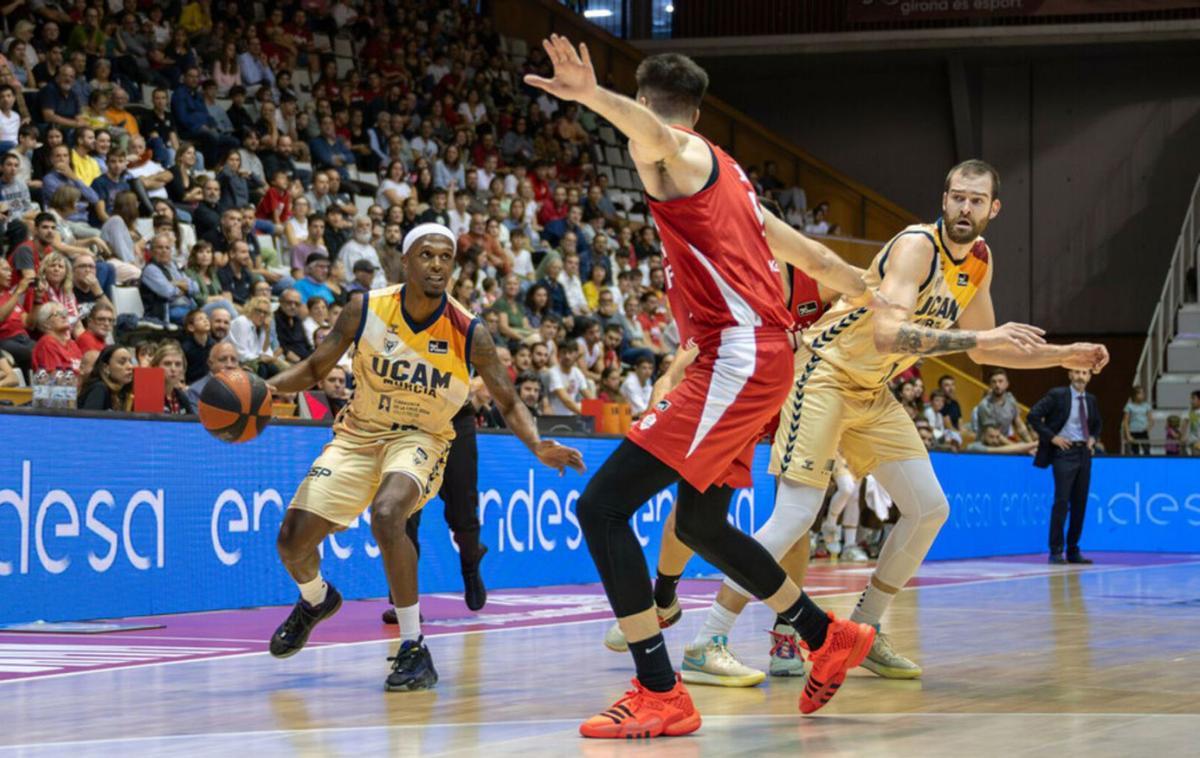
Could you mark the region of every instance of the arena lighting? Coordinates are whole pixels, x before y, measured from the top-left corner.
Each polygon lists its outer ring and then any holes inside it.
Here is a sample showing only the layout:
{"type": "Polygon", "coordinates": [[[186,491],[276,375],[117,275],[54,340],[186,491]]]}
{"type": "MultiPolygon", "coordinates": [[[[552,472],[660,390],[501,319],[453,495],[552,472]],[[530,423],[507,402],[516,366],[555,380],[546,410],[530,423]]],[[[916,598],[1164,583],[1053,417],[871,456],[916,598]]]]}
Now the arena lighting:
{"type": "Polygon", "coordinates": [[[674,11],[674,7],[672,3],[668,3],[664,8],[664,11],[669,14],[672,14],[674,11]]]}
{"type": "Polygon", "coordinates": [[[590,9],[583,12],[584,17],[589,19],[606,18],[613,15],[613,11],[610,9],[590,9]]]}

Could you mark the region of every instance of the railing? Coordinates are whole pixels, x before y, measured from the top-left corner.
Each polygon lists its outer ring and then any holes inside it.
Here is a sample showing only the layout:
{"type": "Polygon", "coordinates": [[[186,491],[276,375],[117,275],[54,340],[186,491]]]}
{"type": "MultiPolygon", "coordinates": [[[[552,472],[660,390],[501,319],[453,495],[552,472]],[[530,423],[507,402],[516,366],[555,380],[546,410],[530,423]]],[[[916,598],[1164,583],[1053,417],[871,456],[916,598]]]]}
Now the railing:
{"type": "Polygon", "coordinates": [[[1200,253],[1197,249],[1198,239],[1197,218],[1200,214],[1200,176],[1194,186],[1162,291],[1148,330],[1147,337],[1135,374],[1135,385],[1142,387],[1150,398],[1154,398],[1156,381],[1163,372],[1167,345],[1175,333],[1175,317],[1188,291],[1188,276],[1192,277],[1191,293],[1197,292],[1197,268],[1200,263],[1200,253]]]}

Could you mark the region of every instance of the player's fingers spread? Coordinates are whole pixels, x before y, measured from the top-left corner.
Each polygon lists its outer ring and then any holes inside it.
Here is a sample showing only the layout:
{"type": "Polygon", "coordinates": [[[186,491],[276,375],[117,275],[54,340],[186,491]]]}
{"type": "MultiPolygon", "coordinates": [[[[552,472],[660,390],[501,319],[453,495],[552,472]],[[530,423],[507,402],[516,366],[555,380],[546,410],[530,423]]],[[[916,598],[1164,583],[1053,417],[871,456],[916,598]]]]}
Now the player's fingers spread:
{"type": "Polygon", "coordinates": [[[557,50],[553,40],[547,39],[543,41],[543,46],[552,63],[557,64],[559,63],[557,50]]]}

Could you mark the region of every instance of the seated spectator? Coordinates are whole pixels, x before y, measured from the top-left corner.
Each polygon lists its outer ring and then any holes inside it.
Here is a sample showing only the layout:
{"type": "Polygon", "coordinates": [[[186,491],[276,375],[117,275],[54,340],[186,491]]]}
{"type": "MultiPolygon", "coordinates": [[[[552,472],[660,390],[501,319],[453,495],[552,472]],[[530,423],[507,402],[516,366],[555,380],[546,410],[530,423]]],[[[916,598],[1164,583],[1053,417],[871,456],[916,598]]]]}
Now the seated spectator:
{"type": "Polygon", "coordinates": [[[384,237],[375,243],[376,251],[381,263],[386,281],[390,284],[403,283],[405,277],[402,244],[405,232],[400,224],[389,221],[384,226],[384,237]]]}
{"type": "Polygon", "coordinates": [[[392,160],[389,164],[375,197],[376,203],[382,207],[385,212],[394,205],[403,205],[404,201],[414,193],[407,181],[407,171],[402,161],[392,160]]]}
{"type": "Polygon", "coordinates": [[[243,309],[243,314],[235,318],[230,328],[230,340],[236,349],[239,363],[248,370],[257,373],[263,378],[269,378],[288,366],[283,359],[281,349],[272,344],[271,318],[272,314],[270,298],[258,296],[248,300],[243,309]]]}
{"type": "Polygon", "coordinates": [[[310,355],[313,349],[306,335],[301,313],[303,300],[300,293],[294,289],[288,289],[279,297],[279,307],[274,314],[276,338],[283,353],[283,357],[290,363],[297,363],[310,355]]]}
{"type": "Polygon", "coordinates": [[[571,314],[577,317],[585,316],[591,313],[580,274],[580,256],[575,253],[567,253],[563,259],[563,269],[558,278],[558,282],[562,287],[566,297],[567,306],[571,314]]]}
{"type": "Polygon", "coordinates": [[[303,322],[307,341],[315,348],[314,334],[320,328],[327,328],[331,326],[328,319],[329,310],[327,301],[319,296],[311,296],[305,302],[307,314],[303,322]]]}
{"type": "Polygon", "coordinates": [[[598,399],[606,403],[628,404],[628,399],[622,394],[622,379],[620,367],[607,367],[602,369],[597,385],[596,395],[598,399]]]}
{"type": "Polygon", "coordinates": [[[35,281],[34,277],[21,277],[14,286],[12,283],[13,269],[6,259],[0,258],[0,349],[11,355],[19,368],[26,370],[30,369],[35,344],[28,332],[29,325],[24,307],[25,296],[31,284],[35,281]]]}
{"type": "Polygon", "coordinates": [[[949,418],[945,415],[946,395],[942,390],[936,389],[930,395],[930,403],[923,408],[922,417],[928,422],[935,441],[940,444],[944,444],[956,450],[962,446],[962,436],[949,424],[949,418]]]}
{"type": "MultiPolygon", "coordinates": [[[[100,199],[90,187],[90,182],[86,183],[75,173],[71,166],[70,149],[65,145],[58,145],[50,150],[51,170],[42,177],[42,205],[49,205],[56,191],[63,186],[71,186],[79,191],[81,199],[71,213],[65,215],[68,220],[84,227],[88,226],[88,210],[100,199]]],[[[86,229],[80,229],[80,233],[86,233],[86,229]]],[[[99,172],[97,167],[96,177],[99,172]]]]}
{"type": "Polygon", "coordinates": [[[956,382],[955,378],[949,375],[942,375],[938,381],[938,389],[945,395],[945,400],[944,415],[948,418],[949,426],[956,430],[960,429],[960,421],[962,414],[961,407],[957,401],[956,388],[956,382]]]}
{"type": "Polygon", "coordinates": [[[186,357],[179,343],[172,340],[166,340],[158,345],[148,365],[164,369],[164,404],[163,413],[169,415],[183,415],[196,413],[196,408],[189,399],[185,383],[186,365],[186,357]]]}
{"type": "Polygon", "coordinates": [[[320,252],[313,252],[308,255],[304,268],[305,274],[304,278],[295,283],[294,287],[306,302],[318,296],[328,304],[333,304],[335,300],[335,295],[328,282],[331,268],[329,258],[320,252]]]}
{"type": "Polygon", "coordinates": [[[192,211],[192,217],[197,236],[203,238],[220,230],[222,209],[221,204],[221,186],[218,180],[214,178],[208,178],[203,181],[201,190],[202,194],[201,200],[192,211]]]}
{"type": "Polygon", "coordinates": [[[106,301],[100,301],[93,305],[82,319],[83,330],[75,340],[80,349],[81,353],[86,354],[93,351],[98,352],[103,350],[109,342],[115,322],[115,309],[106,301]]]}
{"type": "Polygon", "coordinates": [[[193,407],[199,407],[200,397],[205,386],[214,374],[224,371],[233,371],[239,369],[237,348],[230,342],[219,341],[211,347],[206,364],[207,373],[189,385],[187,392],[188,398],[193,407]]]}
{"type": "Polygon", "coordinates": [[[348,167],[355,164],[355,157],[351,149],[341,137],[337,134],[333,116],[329,114],[321,115],[319,122],[319,133],[308,142],[315,168],[319,170],[326,169],[333,169],[344,182],[349,179],[348,167]]]}
{"type": "Polygon", "coordinates": [[[322,215],[314,213],[308,216],[306,238],[291,247],[290,254],[292,269],[300,275],[304,271],[309,257],[316,254],[329,258],[328,251],[324,244],[324,237],[326,229],[326,221],[322,215]]]}
{"type": "Polygon", "coordinates": [[[983,427],[983,433],[973,442],[966,446],[966,450],[972,452],[1007,453],[1017,453],[1022,454],[1031,453],[1037,448],[1037,441],[1010,442],[996,425],[988,424],[983,427]]]}
{"type": "Polygon", "coordinates": [[[515,383],[518,396],[521,401],[535,418],[549,413],[548,404],[544,395],[542,383],[536,373],[531,370],[518,374],[515,383]]]}
{"type": "Polygon", "coordinates": [[[1183,419],[1180,436],[1183,446],[1183,454],[1191,456],[1200,455],[1200,391],[1193,391],[1190,395],[1190,406],[1187,414],[1183,419]]]}
{"type": "Polygon", "coordinates": [[[1032,436],[1026,426],[1014,396],[1008,389],[1009,385],[1007,374],[1003,369],[993,369],[988,379],[989,391],[971,413],[971,427],[979,437],[983,428],[990,425],[999,429],[1002,435],[1011,439],[1015,437],[1023,441],[1032,441],[1032,436]]]}
{"type": "MultiPolygon", "coordinates": [[[[280,241],[281,251],[290,254],[294,247],[307,241],[309,237],[308,223],[311,211],[307,200],[302,194],[291,200],[290,195],[288,201],[290,207],[288,219],[277,230],[277,235],[280,241]]],[[[271,209],[271,214],[277,209],[271,209]]],[[[262,202],[266,202],[266,196],[262,202]]],[[[269,191],[274,191],[274,187],[269,191]]]]}
{"type": "Polygon", "coordinates": [[[594,320],[585,318],[580,320],[578,328],[582,334],[576,340],[580,353],[579,365],[590,383],[596,384],[600,381],[604,368],[604,346],[600,324],[594,320]]]}
{"type": "Polygon", "coordinates": [[[349,401],[349,396],[346,386],[346,369],[336,364],[317,385],[317,389],[303,392],[298,402],[304,403],[310,417],[315,420],[325,420],[335,418],[349,401]]]}
{"type": "Polygon", "coordinates": [[[125,152],[120,148],[114,148],[109,151],[104,172],[91,182],[91,188],[97,196],[98,200],[91,210],[90,221],[94,226],[101,226],[113,211],[116,196],[121,192],[132,190],[126,168],[127,163],[125,152]]]}
{"type": "Polygon", "coordinates": [[[805,224],[804,229],[804,233],[808,235],[827,235],[832,233],[830,224],[827,218],[829,210],[829,202],[821,202],[814,208],[812,220],[805,224]]]}
{"type": "Polygon", "coordinates": [[[46,256],[42,261],[39,271],[35,305],[39,306],[45,303],[58,303],[66,310],[72,338],[81,332],[83,328],[79,321],[81,313],[74,292],[72,267],[69,259],[60,252],[55,251],[46,256]]]}
{"type": "Polygon", "coordinates": [[[185,335],[180,345],[185,357],[185,374],[184,381],[189,385],[196,381],[206,373],[208,356],[211,349],[216,342],[212,337],[210,331],[210,321],[204,310],[198,308],[188,313],[183,322],[185,335]]]}
{"type": "Polygon", "coordinates": [[[1170,414],[1166,420],[1164,454],[1170,456],[1176,456],[1181,455],[1182,451],[1180,442],[1182,439],[1182,417],[1175,414],[1170,414]]]}
{"type": "Polygon", "coordinates": [[[582,411],[580,403],[583,397],[594,398],[593,393],[584,374],[577,365],[580,354],[578,343],[570,340],[563,340],[557,344],[557,362],[549,369],[549,395],[550,415],[580,415],[582,411]]]}
{"type": "MultiPolygon", "coordinates": [[[[253,207],[256,198],[262,190],[262,186],[255,177],[242,167],[240,153],[235,150],[226,154],[217,175],[217,179],[221,187],[221,204],[223,208],[243,208],[249,205],[253,207]]],[[[284,174],[285,184],[284,194],[286,198],[286,175],[284,174]]]]}
{"type": "Polygon", "coordinates": [[[220,153],[239,147],[238,141],[230,135],[220,133],[214,120],[208,109],[200,89],[200,69],[193,65],[186,68],[182,81],[171,95],[171,112],[181,137],[198,144],[207,164],[215,164],[220,153]]]}
{"type": "Polygon", "coordinates": [[[41,335],[32,351],[32,371],[46,370],[52,374],[58,371],[69,371],[78,376],[82,359],[82,352],[71,336],[71,327],[66,309],[59,303],[45,303],[37,310],[37,328],[41,335]]]}
{"type": "Polygon", "coordinates": [[[566,292],[559,278],[565,268],[559,253],[551,252],[546,254],[538,266],[537,273],[537,285],[545,288],[549,297],[548,304],[549,312],[564,318],[572,315],[568,302],[566,292]]]}
{"type": "Polygon", "coordinates": [[[222,291],[230,294],[234,303],[239,306],[245,304],[249,298],[254,284],[262,278],[252,271],[253,264],[248,243],[239,239],[231,243],[228,264],[219,270],[218,275],[222,291]]]}
{"type": "Polygon", "coordinates": [[[632,414],[634,419],[640,418],[648,409],[653,388],[654,359],[648,356],[641,356],[634,365],[634,370],[627,375],[620,387],[620,392],[630,404],[632,414]]]}
{"type": "Polygon", "coordinates": [[[144,268],[138,285],[146,318],[156,319],[165,324],[182,324],[185,317],[194,306],[199,295],[199,288],[195,280],[184,275],[175,264],[173,244],[170,235],[159,233],[151,241],[151,259],[144,268]]]}
{"type": "Polygon", "coordinates": [[[102,301],[111,301],[111,294],[116,278],[114,266],[102,260],[99,264],[90,252],[79,252],[74,258],[72,286],[75,299],[81,306],[102,301]]]}
{"type": "Polygon", "coordinates": [[[354,280],[354,266],[360,261],[367,261],[373,268],[371,289],[379,289],[387,286],[387,280],[383,273],[376,249],[372,244],[372,221],[363,215],[354,220],[354,238],[344,244],[337,256],[344,269],[346,273],[345,285],[351,285],[354,280]]]}
{"type": "Polygon", "coordinates": [[[138,200],[134,192],[119,192],[114,201],[113,212],[101,228],[101,237],[115,258],[117,281],[123,284],[139,277],[145,260],[142,250],[143,242],[136,232],[135,225],[138,218],[138,200]]]}
{"type": "MultiPolygon", "coordinates": [[[[373,282],[380,271],[370,260],[360,259],[353,264],[352,279],[346,290],[348,295],[369,292],[373,287],[373,282]]],[[[470,281],[459,279],[452,287],[450,295],[464,305],[474,310],[471,298],[473,287],[470,281]],[[464,285],[468,288],[466,292],[460,292],[460,285],[464,285]]]]}
{"type": "Polygon", "coordinates": [[[641,328],[649,347],[658,355],[662,355],[668,352],[666,332],[669,320],[665,311],[661,308],[658,295],[653,291],[648,290],[641,295],[638,300],[640,307],[636,319],[641,328]]]}
{"type": "Polygon", "coordinates": [[[132,388],[134,357],[128,348],[118,345],[109,345],[100,352],[92,368],[83,380],[77,402],[78,408],[86,410],[104,410],[129,411],[132,406],[132,388]]]}

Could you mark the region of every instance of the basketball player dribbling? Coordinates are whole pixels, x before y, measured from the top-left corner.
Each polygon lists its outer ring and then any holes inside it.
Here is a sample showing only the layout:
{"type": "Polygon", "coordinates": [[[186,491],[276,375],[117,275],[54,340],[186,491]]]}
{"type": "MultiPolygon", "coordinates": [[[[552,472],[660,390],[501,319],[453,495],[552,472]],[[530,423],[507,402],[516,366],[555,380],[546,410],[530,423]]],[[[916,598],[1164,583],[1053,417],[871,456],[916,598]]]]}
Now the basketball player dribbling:
{"type": "Polygon", "coordinates": [[[533,418],[517,397],[488,331],[469,310],[445,294],[455,263],[456,241],[450,229],[438,224],[420,224],[408,233],[401,245],[407,283],[370,291],[349,301],[330,334],[308,358],[269,380],[275,393],[299,392],[320,381],[352,346],[355,395],[335,420],[334,437],[316,460],[287,509],[277,540],[280,558],[302,595],[270,641],[270,654],[283,659],[302,650],[313,628],[341,608],[341,594],[321,577],[318,547],[329,534],[347,527],[369,506],[371,531],[380,550],[396,612],[401,643],[384,687],[392,692],[429,689],[438,677],[421,633],[417,586],[417,555],[405,529],[407,520],[438,492],[446,457],[454,436],[452,419],[467,399],[472,366],[487,387],[510,428],[543,464],[561,471],[567,466],[583,472],[580,452],[539,438],[533,418]]]}
{"type": "Polygon", "coordinates": [[[792,319],[785,306],[775,256],[807,271],[829,288],[866,300],[862,276],[827,249],[761,211],[752,185],[733,158],[692,131],[707,84],[706,73],[683,55],[650,56],[637,69],[637,102],[598,87],[587,50],[555,35],[543,43],[554,67],[553,80],[530,75],[524,80],[562,99],[577,101],[599,114],[630,139],[629,147],[663,243],[669,301],[684,344],[694,341],[699,353],[680,384],[643,417],[589,483],[577,504],[578,519],[638,671],[632,689],[609,709],[580,725],[585,737],[614,738],[684,735],[700,727],[700,717],[673,669],[659,626],[644,557],[628,520],[652,494],[679,481],[675,529],[681,540],[787,619],[812,650],[813,678],[822,682],[819,691],[803,695],[800,710],[810,713],[825,704],[870,647],[875,629],[827,615],[792,582],[766,549],[725,521],[733,488],[751,484],[749,468],[756,438],[784,402],[793,372],[792,319]]]}

